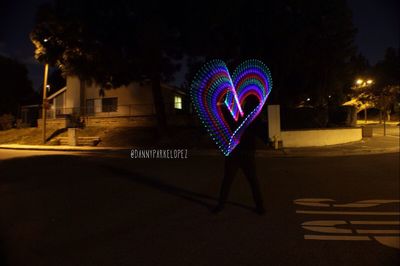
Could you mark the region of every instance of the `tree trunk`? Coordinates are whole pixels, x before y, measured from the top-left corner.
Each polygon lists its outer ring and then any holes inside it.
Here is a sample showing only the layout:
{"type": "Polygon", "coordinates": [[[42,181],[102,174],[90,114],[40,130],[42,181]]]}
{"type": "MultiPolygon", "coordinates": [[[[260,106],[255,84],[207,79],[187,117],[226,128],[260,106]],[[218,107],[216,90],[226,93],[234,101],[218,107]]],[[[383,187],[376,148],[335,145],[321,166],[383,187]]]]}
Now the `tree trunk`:
{"type": "Polygon", "coordinates": [[[367,109],[365,106],[364,113],[365,125],[367,122],[367,109]]]}
{"type": "Polygon", "coordinates": [[[86,112],[86,101],[85,97],[86,83],[82,78],[79,78],[80,82],[80,105],[79,116],[85,116],[86,112]]]}
{"type": "Polygon", "coordinates": [[[386,136],[386,115],[384,115],[383,122],[383,136],[386,136]]]}

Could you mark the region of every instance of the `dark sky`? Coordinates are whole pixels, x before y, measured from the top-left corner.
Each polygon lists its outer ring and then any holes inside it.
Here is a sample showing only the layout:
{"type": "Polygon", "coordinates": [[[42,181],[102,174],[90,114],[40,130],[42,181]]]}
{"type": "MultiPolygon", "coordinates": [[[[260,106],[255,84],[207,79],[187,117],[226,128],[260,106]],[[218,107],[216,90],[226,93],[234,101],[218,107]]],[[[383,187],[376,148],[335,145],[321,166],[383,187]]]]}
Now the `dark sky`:
{"type": "Polygon", "coordinates": [[[400,48],[400,4],[400,0],[347,0],[349,6],[353,13],[353,22],[358,31],[355,42],[358,47],[359,52],[366,56],[370,63],[373,64],[382,59],[386,48],[390,46],[397,48],[400,48]]]}
{"type": "MultiPolygon", "coordinates": [[[[386,48],[390,46],[399,48],[400,26],[400,0],[347,0],[350,8],[353,13],[353,22],[358,31],[355,42],[360,52],[367,57],[371,64],[375,64],[378,60],[382,59],[386,48]]],[[[29,33],[33,25],[35,15],[35,11],[38,5],[49,0],[0,0],[0,41],[0,54],[18,59],[21,62],[26,64],[28,68],[30,77],[32,79],[35,89],[39,87],[42,79],[43,71],[43,65],[39,64],[34,58],[34,50],[29,38],[29,33]]]]}
{"type": "Polygon", "coordinates": [[[48,0],[0,0],[0,26],[0,54],[17,59],[26,65],[28,69],[30,78],[33,82],[35,89],[39,87],[43,78],[43,65],[36,61],[34,57],[34,48],[30,40],[29,35],[34,23],[35,13],[38,6],[43,3],[48,2],[48,0]]]}

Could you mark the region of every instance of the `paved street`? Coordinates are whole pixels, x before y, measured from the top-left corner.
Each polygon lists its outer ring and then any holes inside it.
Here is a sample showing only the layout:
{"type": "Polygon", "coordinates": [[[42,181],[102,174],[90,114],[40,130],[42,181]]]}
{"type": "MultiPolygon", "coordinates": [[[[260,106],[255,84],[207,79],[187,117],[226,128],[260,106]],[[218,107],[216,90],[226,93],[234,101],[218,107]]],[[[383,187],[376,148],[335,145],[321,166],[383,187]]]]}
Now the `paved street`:
{"type": "Polygon", "coordinates": [[[48,151],[28,150],[17,150],[10,149],[6,150],[0,150],[0,161],[3,160],[17,158],[34,156],[53,155],[63,155],[61,154],[67,155],[71,155],[71,152],[55,151],[48,151]]]}
{"type": "Polygon", "coordinates": [[[260,157],[256,161],[267,212],[263,217],[255,214],[249,186],[241,174],[234,182],[226,209],[218,215],[211,214],[209,209],[215,205],[223,172],[223,156],[190,156],[185,160],[131,160],[129,154],[114,156],[97,155],[87,156],[61,152],[0,150],[0,241],[2,263],[8,265],[311,265],[381,265],[390,266],[400,264],[399,216],[399,153],[333,157],[278,158],[260,157]]]}

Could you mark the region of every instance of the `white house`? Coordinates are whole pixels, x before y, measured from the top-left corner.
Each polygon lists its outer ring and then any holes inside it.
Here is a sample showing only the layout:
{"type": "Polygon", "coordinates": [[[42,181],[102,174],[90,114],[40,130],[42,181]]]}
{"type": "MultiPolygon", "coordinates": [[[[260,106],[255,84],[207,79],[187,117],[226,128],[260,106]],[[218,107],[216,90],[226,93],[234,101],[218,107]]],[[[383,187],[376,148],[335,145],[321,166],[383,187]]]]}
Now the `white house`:
{"type": "MultiPolygon", "coordinates": [[[[84,84],[75,76],[68,76],[66,82],[66,86],[51,95],[47,97],[50,106],[47,113],[48,123],[55,123],[63,126],[72,117],[79,117],[88,125],[94,124],[115,125],[134,125],[141,121],[139,124],[151,124],[155,122],[154,118],[155,110],[152,90],[150,82],[133,82],[126,86],[122,86],[117,88],[103,89],[96,83],[84,84]]],[[[165,105],[166,116],[172,121],[178,116],[184,114],[187,109],[186,94],[182,91],[176,88],[165,84],[160,84],[165,105]]],[[[41,121],[38,121],[38,125],[41,126],[41,121]]]]}

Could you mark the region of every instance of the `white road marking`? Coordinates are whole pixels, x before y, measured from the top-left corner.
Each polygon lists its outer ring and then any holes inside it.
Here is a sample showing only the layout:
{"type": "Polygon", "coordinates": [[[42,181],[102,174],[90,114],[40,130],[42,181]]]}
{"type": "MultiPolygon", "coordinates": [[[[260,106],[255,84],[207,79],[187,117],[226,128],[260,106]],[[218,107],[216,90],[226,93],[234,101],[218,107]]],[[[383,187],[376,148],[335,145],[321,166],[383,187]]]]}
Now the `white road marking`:
{"type": "Polygon", "coordinates": [[[373,237],[375,240],[384,245],[395,248],[400,249],[400,237],[392,236],[377,236],[373,237]]]}
{"type": "Polygon", "coordinates": [[[400,234],[400,230],[384,230],[378,229],[374,230],[364,229],[357,229],[356,232],[360,234],[400,234]]]}
{"type": "Polygon", "coordinates": [[[370,200],[356,201],[351,203],[343,204],[335,204],[331,203],[336,201],[335,200],[326,198],[305,198],[301,199],[297,199],[293,202],[298,205],[308,206],[319,207],[334,207],[355,208],[365,208],[372,207],[384,204],[395,203],[400,203],[400,200],[370,200]]]}
{"type": "MultiPolygon", "coordinates": [[[[302,228],[306,230],[326,234],[304,234],[304,240],[325,240],[358,241],[370,241],[375,240],[381,244],[393,248],[400,249],[400,230],[387,228],[385,229],[359,229],[353,227],[360,225],[368,226],[371,225],[400,225],[400,220],[383,220],[379,221],[367,220],[349,220],[319,220],[307,221],[302,223],[302,228]]],[[[315,207],[317,209],[322,207],[326,210],[296,210],[296,213],[301,214],[334,215],[339,215],[352,216],[356,215],[369,216],[400,216],[400,212],[396,211],[340,211],[333,208],[364,208],[375,207],[383,204],[400,203],[400,200],[365,200],[342,204],[333,204],[334,200],[325,198],[307,198],[294,200],[294,204],[315,207]],[[329,210],[325,209],[329,206],[329,210]]]]}
{"type": "Polygon", "coordinates": [[[333,207],[344,207],[361,208],[372,207],[384,204],[395,203],[400,203],[400,200],[362,200],[364,201],[359,201],[351,203],[343,204],[333,204],[333,207]]]}
{"type": "Polygon", "coordinates": [[[298,205],[308,206],[323,207],[329,207],[332,206],[328,203],[320,203],[323,202],[334,202],[334,200],[333,199],[319,198],[306,198],[304,199],[300,199],[294,200],[294,203],[298,205]]]}
{"type": "Polygon", "coordinates": [[[370,241],[371,239],[367,236],[350,236],[332,235],[304,235],[304,239],[309,240],[335,240],[360,241],[370,241]]]}
{"type": "Polygon", "coordinates": [[[400,225],[400,221],[370,221],[366,220],[364,221],[360,220],[362,221],[350,221],[351,224],[358,225],[390,225],[400,225]]]}
{"type": "Polygon", "coordinates": [[[327,201],[335,201],[335,200],[328,198],[300,198],[302,199],[297,199],[293,201],[295,202],[299,201],[304,202],[312,202],[327,201]]]}
{"type": "Polygon", "coordinates": [[[296,210],[296,213],[305,214],[319,214],[338,215],[370,215],[389,216],[399,216],[400,214],[400,212],[376,212],[354,211],[356,212],[348,211],[318,211],[300,210],[296,210]]]}
{"type": "Polygon", "coordinates": [[[302,225],[305,226],[330,226],[343,224],[347,224],[347,222],[346,221],[338,220],[313,220],[315,221],[311,221],[303,222],[302,225]]]}
{"type": "Polygon", "coordinates": [[[352,232],[352,230],[350,229],[340,229],[335,227],[321,226],[303,226],[304,229],[311,231],[323,233],[334,233],[351,234],[352,232]]]}
{"type": "MultiPolygon", "coordinates": [[[[302,222],[302,227],[307,230],[318,232],[331,233],[347,233],[351,234],[353,230],[344,228],[338,228],[334,226],[339,225],[395,225],[399,225],[400,221],[349,221],[349,222],[342,220],[316,220],[312,221],[302,222]]],[[[354,229],[356,233],[363,234],[400,234],[400,230],[394,229],[388,230],[390,229],[354,229]]]]}

